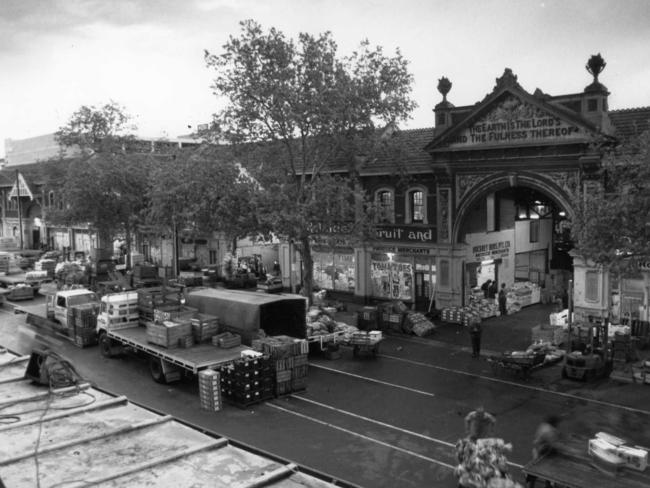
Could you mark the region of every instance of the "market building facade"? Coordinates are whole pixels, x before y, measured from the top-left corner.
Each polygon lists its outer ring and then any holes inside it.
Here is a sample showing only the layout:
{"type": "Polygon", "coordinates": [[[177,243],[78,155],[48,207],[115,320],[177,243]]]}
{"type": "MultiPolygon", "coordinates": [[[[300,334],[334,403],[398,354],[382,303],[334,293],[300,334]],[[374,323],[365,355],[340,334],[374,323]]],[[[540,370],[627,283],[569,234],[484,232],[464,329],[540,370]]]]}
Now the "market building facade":
{"type": "Polygon", "coordinates": [[[339,248],[317,248],[314,270],[315,281],[320,287],[374,304],[387,300],[400,300],[418,310],[468,305],[480,292],[480,286],[489,279],[505,285],[521,306],[566,297],[570,279],[575,279],[575,310],[586,315],[608,316],[613,302],[625,310],[637,309],[636,316],[648,321],[648,275],[635,281],[625,280],[615,289],[602,269],[595,285],[592,264],[571,255],[566,221],[573,215],[572,201],[577,190],[590,191],[600,184],[598,172],[602,159],[602,147],[649,128],[650,108],[608,111],[608,89],[597,81],[605,61],[594,55],[587,65],[594,80],[581,92],[553,97],[537,89],[531,94],[521,87],[516,76],[509,68],[498,78],[492,91],[476,104],[456,107],[446,99],[452,84],[444,77],[437,86],[444,99],[434,108],[435,128],[395,132],[407,156],[399,172],[394,161],[368,161],[359,171],[363,186],[382,211],[374,239],[356,247],[346,246],[343,232],[339,248]]]}

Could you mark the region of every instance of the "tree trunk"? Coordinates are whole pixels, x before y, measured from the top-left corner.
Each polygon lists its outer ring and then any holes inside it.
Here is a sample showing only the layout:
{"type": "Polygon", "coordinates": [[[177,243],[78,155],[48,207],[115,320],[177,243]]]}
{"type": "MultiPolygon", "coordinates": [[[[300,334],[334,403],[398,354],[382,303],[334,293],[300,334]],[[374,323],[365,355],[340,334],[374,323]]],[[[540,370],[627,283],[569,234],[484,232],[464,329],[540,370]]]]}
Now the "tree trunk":
{"type": "Polygon", "coordinates": [[[308,306],[311,306],[313,302],[313,260],[309,237],[304,237],[300,239],[301,245],[301,253],[303,270],[302,289],[303,293],[307,298],[308,306]]]}

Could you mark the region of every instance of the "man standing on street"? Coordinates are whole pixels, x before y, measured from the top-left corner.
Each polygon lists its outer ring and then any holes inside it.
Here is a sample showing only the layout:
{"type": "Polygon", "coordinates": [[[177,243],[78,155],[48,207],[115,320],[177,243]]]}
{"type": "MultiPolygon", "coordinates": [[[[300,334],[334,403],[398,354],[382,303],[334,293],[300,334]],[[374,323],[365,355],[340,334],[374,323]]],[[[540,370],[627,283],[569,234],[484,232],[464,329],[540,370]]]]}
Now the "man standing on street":
{"type": "Polygon", "coordinates": [[[471,340],[472,348],[472,358],[478,358],[480,354],[481,337],[482,331],[481,324],[478,319],[473,319],[469,326],[469,331],[471,340]]]}
{"type": "Polygon", "coordinates": [[[498,294],[498,298],[499,310],[501,315],[507,315],[507,310],[506,306],[507,300],[506,287],[505,283],[502,283],[498,294]]]}

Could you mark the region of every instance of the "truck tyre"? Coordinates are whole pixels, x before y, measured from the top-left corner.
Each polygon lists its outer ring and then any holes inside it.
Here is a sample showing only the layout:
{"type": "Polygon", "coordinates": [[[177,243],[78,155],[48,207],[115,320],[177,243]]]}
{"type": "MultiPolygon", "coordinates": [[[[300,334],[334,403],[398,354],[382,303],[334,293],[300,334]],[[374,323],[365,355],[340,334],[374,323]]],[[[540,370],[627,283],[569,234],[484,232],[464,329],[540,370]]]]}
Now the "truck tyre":
{"type": "Polygon", "coordinates": [[[162,361],[160,358],[154,357],[150,357],[149,362],[149,367],[150,373],[154,381],[161,384],[166,384],[166,379],[163,368],[162,361]]]}
{"type": "Polygon", "coordinates": [[[102,356],[109,358],[113,358],[116,356],[113,345],[113,340],[107,336],[106,332],[102,331],[99,336],[98,343],[99,341],[99,346],[102,356]]]}

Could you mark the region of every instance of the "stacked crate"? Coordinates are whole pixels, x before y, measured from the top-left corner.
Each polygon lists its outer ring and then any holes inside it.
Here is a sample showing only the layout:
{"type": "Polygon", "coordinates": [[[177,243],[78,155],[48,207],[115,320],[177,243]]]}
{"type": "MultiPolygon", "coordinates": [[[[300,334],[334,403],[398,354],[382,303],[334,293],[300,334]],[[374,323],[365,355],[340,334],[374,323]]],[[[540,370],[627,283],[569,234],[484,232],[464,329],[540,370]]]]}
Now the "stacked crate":
{"type": "Polygon", "coordinates": [[[220,333],[212,336],[211,340],[213,345],[222,348],[226,349],[236,347],[241,345],[241,336],[227,331],[227,332],[220,333]]]}
{"type": "Polygon", "coordinates": [[[154,310],[170,310],[168,311],[180,310],[181,306],[181,293],[179,289],[161,287],[137,289],[138,298],[137,302],[140,321],[154,321],[154,310]]]}
{"type": "Polygon", "coordinates": [[[271,362],[271,367],[274,373],[275,379],[275,392],[276,396],[284,395],[290,393],[305,390],[307,385],[308,363],[307,357],[309,350],[309,345],[307,341],[286,336],[273,336],[260,339],[262,347],[262,352],[270,358],[271,362]]]}
{"type": "Polygon", "coordinates": [[[153,284],[161,284],[162,281],[158,274],[158,268],[154,266],[137,264],[133,268],[133,285],[135,288],[151,286],[153,284]]]}
{"type": "Polygon", "coordinates": [[[97,338],[96,329],[98,308],[97,304],[88,303],[74,306],[69,310],[68,317],[68,333],[78,347],[85,347],[97,344],[97,338]]]}
{"type": "Polygon", "coordinates": [[[115,330],[128,328],[138,326],[139,322],[138,294],[134,292],[125,292],[108,295],[102,298],[103,303],[102,307],[107,321],[106,325],[108,330],[115,330]]]}
{"type": "Polygon", "coordinates": [[[262,356],[251,358],[243,358],[220,368],[221,378],[221,391],[224,399],[232,403],[241,408],[246,408],[251,405],[265,401],[273,397],[273,373],[269,356],[262,356]]]}
{"type": "Polygon", "coordinates": [[[194,340],[196,343],[200,343],[210,341],[213,337],[219,333],[219,321],[217,316],[198,313],[196,316],[190,319],[194,340]]]}
{"type": "Polygon", "coordinates": [[[360,330],[372,330],[377,329],[378,325],[378,308],[376,307],[366,306],[358,311],[357,326],[360,330]]]}
{"type": "Polygon", "coordinates": [[[181,347],[187,347],[186,339],[192,335],[192,331],[190,322],[183,322],[165,321],[160,324],[149,322],[146,325],[147,342],[154,344],[170,349],[181,347]]]}
{"type": "Polygon", "coordinates": [[[201,408],[205,410],[218,411],[222,409],[221,382],[221,374],[217,371],[211,369],[201,370],[198,374],[199,394],[201,408]]]}
{"type": "Polygon", "coordinates": [[[34,269],[36,271],[46,271],[48,279],[54,279],[56,266],[56,261],[52,259],[42,259],[35,262],[34,269]]]}

